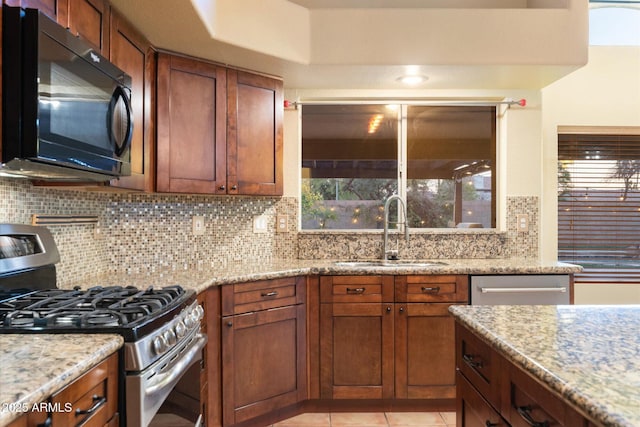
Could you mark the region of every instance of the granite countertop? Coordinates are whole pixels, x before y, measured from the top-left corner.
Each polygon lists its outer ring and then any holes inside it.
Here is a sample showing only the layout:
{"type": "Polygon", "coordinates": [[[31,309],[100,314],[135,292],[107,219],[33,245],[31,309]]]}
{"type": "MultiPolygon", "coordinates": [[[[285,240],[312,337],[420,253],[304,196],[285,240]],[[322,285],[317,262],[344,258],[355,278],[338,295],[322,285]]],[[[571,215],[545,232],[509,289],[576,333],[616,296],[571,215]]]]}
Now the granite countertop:
{"type": "Polygon", "coordinates": [[[69,384],[123,346],[123,339],[118,335],[102,334],[98,335],[90,334],[63,335],[53,334],[1,334],[0,339],[0,426],[4,426],[21,415],[24,408],[30,408],[35,404],[39,403],[69,384]]]}
{"type": "Polygon", "coordinates": [[[528,372],[572,405],[602,425],[614,427],[640,427],[640,314],[640,305],[616,306],[454,306],[449,309],[456,319],[492,345],[517,366],[528,372]]]}
{"type": "MultiPolygon", "coordinates": [[[[416,262],[440,262],[444,264],[421,267],[396,266],[392,267],[358,266],[340,266],[335,264],[336,260],[300,260],[295,259],[256,263],[232,263],[194,269],[174,270],[159,270],[146,273],[125,272],[100,276],[64,287],[79,286],[83,288],[99,285],[129,285],[138,287],[178,285],[200,292],[212,286],[303,275],[348,275],[391,274],[395,275],[410,274],[567,274],[579,272],[583,269],[579,266],[558,262],[543,262],[525,259],[457,259],[435,260],[412,260],[416,262]]],[[[405,263],[410,261],[401,260],[405,263]]]]}

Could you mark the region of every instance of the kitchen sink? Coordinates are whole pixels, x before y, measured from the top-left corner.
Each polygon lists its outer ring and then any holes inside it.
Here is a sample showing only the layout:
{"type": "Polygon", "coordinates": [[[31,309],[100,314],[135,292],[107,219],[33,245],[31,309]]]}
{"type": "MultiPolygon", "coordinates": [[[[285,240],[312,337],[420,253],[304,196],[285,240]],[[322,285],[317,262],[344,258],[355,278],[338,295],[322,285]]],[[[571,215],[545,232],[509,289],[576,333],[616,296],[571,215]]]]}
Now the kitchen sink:
{"type": "Polygon", "coordinates": [[[417,262],[409,261],[385,261],[379,260],[373,261],[339,261],[334,263],[335,266],[342,267],[387,267],[391,268],[395,267],[406,268],[414,267],[415,268],[427,267],[442,266],[447,264],[439,261],[430,261],[426,262],[416,261],[417,262]]]}

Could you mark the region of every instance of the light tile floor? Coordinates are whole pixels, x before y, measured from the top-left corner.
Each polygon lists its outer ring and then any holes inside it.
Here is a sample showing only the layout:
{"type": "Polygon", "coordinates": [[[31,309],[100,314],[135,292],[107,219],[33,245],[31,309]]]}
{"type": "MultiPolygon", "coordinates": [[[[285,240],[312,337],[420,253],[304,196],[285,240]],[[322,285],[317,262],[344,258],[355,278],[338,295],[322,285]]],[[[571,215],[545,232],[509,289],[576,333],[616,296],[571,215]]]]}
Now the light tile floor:
{"type": "Polygon", "coordinates": [[[385,413],[307,413],[279,422],[270,427],[413,427],[417,426],[424,427],[455,427],[456,421],[454,412],[389,412],[385,413]]]}

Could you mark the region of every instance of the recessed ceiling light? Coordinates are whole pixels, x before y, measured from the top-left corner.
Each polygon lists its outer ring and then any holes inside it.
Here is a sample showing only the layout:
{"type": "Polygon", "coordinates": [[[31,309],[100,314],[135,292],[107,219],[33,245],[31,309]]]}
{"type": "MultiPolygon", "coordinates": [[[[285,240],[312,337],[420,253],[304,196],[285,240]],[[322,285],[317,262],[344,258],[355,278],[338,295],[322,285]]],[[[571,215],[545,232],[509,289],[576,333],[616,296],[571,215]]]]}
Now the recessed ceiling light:
{"type": "Polygon", "coordinates": [[[405,75],[398,78],[397,81],[407,85],[417,85],[424,82],[429,78],[423,75],[405,75]]]}

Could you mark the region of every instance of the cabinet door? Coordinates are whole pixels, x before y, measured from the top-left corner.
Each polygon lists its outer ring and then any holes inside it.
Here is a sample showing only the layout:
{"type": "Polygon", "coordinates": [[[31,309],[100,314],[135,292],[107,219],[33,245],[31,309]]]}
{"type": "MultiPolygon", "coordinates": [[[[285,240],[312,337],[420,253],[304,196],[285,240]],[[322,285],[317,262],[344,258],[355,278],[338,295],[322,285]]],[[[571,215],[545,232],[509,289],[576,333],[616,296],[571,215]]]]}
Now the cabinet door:
{"type": "Polygon", "coordinates": [[[158,57],[157,122],[157,192],[166,192],[216,194],[226,194],[226,70],[222,67],[196,60],[161,53],[158,57]]]}
{"type": "Polygon", "coordinates": [[[109,57],[109,5],[107,1],[101,0],[68,0],[68,27],[72,34],[79,36],[88,42],[95,48],[101,52],[103,56],[109,57]]]}
{"type": "Polygon", "coordinates": [[[33,8],[38,9],[46,15],[57,22],[64,27],[68,27],[68,0],[5,0],[4,3],[14,6],[20,6],[24,8],[33,8]]]}
{"type": "Polygon", "coordinates": [[[132,78],[132,85],[131,102],[134,126],[131,144],[131,176],[124,177],[110,182],[113,186],[150,192],[154,190],[154,178],[153,169],[154,165],[153,134],[151,107],[154,103],[155,67],[155,55],[149,42],[139,33],[119,14],[113,11],[111,18],[110,45],[110,60],[132,78]]]}
{"type": "Polygon", "coordinates": [[[235,70],[228,70],[228,159],[227,181],[229,194],[262,195],[283,195],[283,190],[283,85],[281,80],[271,78],[235,70]]]}
{"type": "Polygon", "coordinates": [[[320,317],[320,395],[321,399],[382,399],[393,398],[393,303],[322,303],[320,317]]]}
{"type": "Polygon", "coordinates": [[[395,304],[395,361],[396,397],[414,399],[448,399],[455,398],[455,323],[448,311],[449,304],[434,304],[408,303],[410,304],[395,304]]]}
{"type": "Polygon", "coordinates": [[[103,426],[113,418],[117,411],[118,403],[118,354],[113,354],[72,383],[61,391],[52,396],[51,403],[65,409],[65,405],[72,404],[72,409],[68,411],[53,412],[51,424],[55,426],[63,426],[82,425],[88,427],[103,426]]]}
{"type": "Polygon", "coordinates": [[[232,425],[289,406],[306,399],[306,340],[305,305],[297,305],[226,317],[222,321],[222,368],[224,397],[222,405],[224,425],[232,425]]]}
{"type": "Polygon", "coordinates": [[[494,408],[487,402],[483,398],[465,378],[464,376],[458,373],[456,378],[458,383],[456,401],[456,418],[458,427],[509,427],[508,423],[504,420],[494,408]]]}

